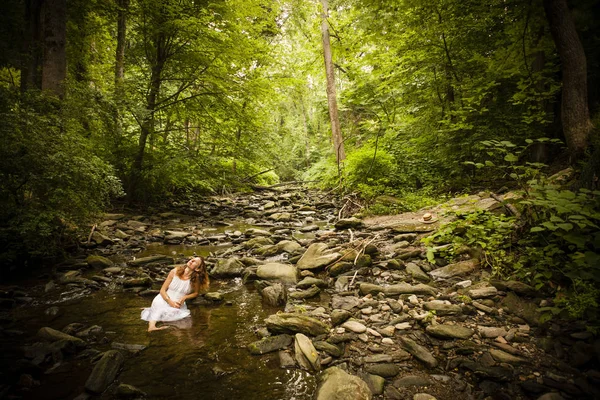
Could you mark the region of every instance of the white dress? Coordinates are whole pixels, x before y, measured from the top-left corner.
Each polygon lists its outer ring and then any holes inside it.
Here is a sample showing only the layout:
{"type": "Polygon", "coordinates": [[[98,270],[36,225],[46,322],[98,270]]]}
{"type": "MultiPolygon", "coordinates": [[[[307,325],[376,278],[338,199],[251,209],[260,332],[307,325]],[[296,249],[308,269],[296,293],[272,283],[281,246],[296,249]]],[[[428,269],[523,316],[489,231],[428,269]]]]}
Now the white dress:
{"type": "MultiPolygon", "coordinates": [[[[182,304],[180,308],[171,307],[163,298],[160,293],[154,298],[150,308],[143,309],[141,313],[141,319],[147,321],[176,321],[187,317],[191,314],[185,303],[182,304]]],[[[175,273],[167,291],[167,293],[171,300],[177,301],[191,292],[191,287],[190,280],[181,280],[175,273]]]]}

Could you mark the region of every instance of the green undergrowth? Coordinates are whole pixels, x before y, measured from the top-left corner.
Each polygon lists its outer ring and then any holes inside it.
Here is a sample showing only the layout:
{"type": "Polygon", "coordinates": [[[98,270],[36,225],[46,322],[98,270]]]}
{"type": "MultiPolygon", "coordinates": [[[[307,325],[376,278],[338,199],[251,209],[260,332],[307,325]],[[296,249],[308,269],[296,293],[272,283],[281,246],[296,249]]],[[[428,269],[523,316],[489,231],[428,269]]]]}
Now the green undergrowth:
{"type": "Polygon", "coordinates": [[[492,147],[491,156],[502,155],[501,161],[495,160],[481,166],[506,170],[520,187],[511,201],[517,212],[516,216],[501,209],[495,212],[478,210],[464,213],[453,212],[455,219],[424,240],[428,248],[428,259],[433,262],[436,256],[454,260],[467,249],[480,255],[481,262],[490,268],[495,276],[507,279],[516,279],[530,284],[538,290],[554,297],[553,305],[540,309],[543,321],[556,316],[583,319],[591,322],[590,327],[600,326],[598,315],[600,298],[600,192],[584,189],[572,190],[548,179],[541,171],[543,166],[531,164],[518,165],[519,154],[526,146],[520,148],[508,143],[488,142],[487,146],[492,147]]]}

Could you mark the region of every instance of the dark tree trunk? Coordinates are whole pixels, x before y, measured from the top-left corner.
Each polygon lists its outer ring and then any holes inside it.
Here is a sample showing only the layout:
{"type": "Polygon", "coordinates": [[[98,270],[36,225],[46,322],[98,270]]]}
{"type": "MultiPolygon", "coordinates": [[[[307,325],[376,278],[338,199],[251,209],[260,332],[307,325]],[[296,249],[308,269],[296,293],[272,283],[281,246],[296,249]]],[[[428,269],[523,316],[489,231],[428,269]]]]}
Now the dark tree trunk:
{"type": "Polygon", "coordinates": [[[586,58],[583,47],[576,31],[572,17],[565,0],[544,0],[544,7],[551,31],[562,65],[562,92],[561,115],[563,130],[569,150],[572,164],[582,158],[589,144],[589,137],[593,127],[590,120],[587,95],[587,73],[586,58]]]}
{"type": "Polygon", "coordinates": [[[117,45],[116,50],[115,73],[115,84],[118,93],[121,87],[124,77],[125,42],[126,40],[126,29],[127,15],[129,4],[129,0],[117,0],[118,11],[117,24],[117,45]]]}
{"type": "Polygon", "coordinates": [[[41,17],[43,29],[42,34],[44,47],[43,52],[41,88],[50,92],[58,96],[64,96],[64,83],[66,76],[67,67],[66,60],[66,0],[45,0],[42,5],[41,12],[41,17]]]}
{"type": "Polygon", "coordinates": [[[42,57],[41,28],[41,10],[42,0],[27,0],[25,3],[24,30],[23,34],[22,51],[23,51],[21,65],[21,91],[23,92],[29,89],[41,89],[41,65],[42,57]]]}

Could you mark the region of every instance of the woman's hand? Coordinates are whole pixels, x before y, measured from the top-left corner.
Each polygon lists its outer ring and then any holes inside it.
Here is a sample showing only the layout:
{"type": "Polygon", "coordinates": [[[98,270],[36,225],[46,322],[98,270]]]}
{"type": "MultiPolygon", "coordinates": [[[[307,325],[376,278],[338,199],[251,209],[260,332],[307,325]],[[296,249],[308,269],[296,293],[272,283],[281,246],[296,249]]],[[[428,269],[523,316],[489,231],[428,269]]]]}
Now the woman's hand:
{"type": "Polygon", "coordinates": [[[183,304],[185,301],[185,299],[183,298],[179,300],[174,303],[178,306],[175,308],[180,308],[183,304]]]}
{"type": "Polygon", "coordinates": [[[180,308],[181,304],[180,305],[179,301],[176,302],[171,299],[169,299],[167,303],[170,304],[168,305],[174,308],[180,308]]]}

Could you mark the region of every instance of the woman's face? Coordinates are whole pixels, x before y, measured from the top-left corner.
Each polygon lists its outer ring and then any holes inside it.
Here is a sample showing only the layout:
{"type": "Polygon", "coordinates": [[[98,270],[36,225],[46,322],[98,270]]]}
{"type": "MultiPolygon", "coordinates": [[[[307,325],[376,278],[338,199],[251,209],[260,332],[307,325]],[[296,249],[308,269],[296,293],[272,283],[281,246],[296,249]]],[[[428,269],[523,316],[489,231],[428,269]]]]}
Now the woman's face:
{"type": "Polygon", "coordinates": [[[199,258],[193,258],[187,262],[187,267],[192,270],[194,271],[198,271],[202,263],[201,259],[199,258]]]}

